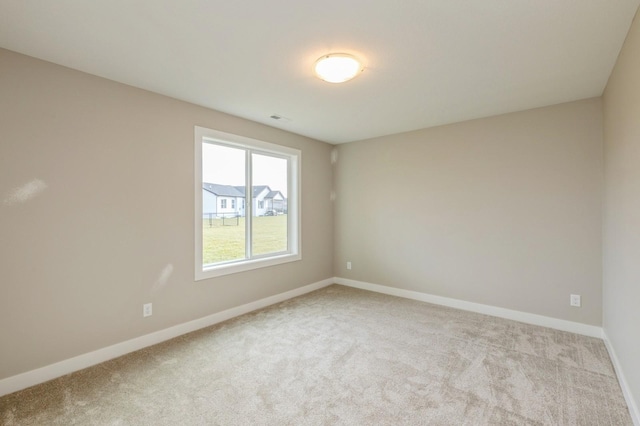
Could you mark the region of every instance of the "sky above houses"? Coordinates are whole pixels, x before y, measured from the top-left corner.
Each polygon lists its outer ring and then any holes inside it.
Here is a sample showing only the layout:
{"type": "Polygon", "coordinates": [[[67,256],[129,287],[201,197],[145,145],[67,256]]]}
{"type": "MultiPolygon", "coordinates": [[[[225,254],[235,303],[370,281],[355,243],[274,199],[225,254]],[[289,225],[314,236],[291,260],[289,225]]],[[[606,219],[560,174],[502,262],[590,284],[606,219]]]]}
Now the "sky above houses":
{"type": "MultiPolygon", "coordinates": [[[[245,154],[244,150],[212,144],[204,143],[202,154],[203,163],[202,176],[204,182],[236,186],[245,186],[245,154]]],[[[253,153],[252,159],[253,167],[252,173],[254,186],[267,185],[274,191],[278,190],[287,198],[287,163],[286,159],[253,153]]]]}

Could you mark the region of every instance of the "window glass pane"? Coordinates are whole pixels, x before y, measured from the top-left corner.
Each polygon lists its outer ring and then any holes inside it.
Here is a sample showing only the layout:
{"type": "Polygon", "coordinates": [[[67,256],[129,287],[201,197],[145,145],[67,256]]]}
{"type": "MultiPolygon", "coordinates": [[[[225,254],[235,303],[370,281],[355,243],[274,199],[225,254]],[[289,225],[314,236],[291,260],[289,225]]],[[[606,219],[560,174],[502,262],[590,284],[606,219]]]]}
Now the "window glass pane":
{"type": "Polygon", "coordinates": [[[288,159],[262,154],[252,153],[253,202],[252,239],[252,255],[256,256],[273,253],[286,252],[288,248],[287,234],[288,220],[287,198],[288,190],[288,159]]]}
{"type": "Polygon", "coordinates": [[[246,184],[245,167],[246,158],[244,150],[203,142],[202,149],[202,203],[203,209],[202,234],[203,242],[202,264],[207,265],[244,259],[246,258],[245,217],[244,201],[246,184]]]}
{"type": "Polygon", "coordinates": [[[196,227],[195,250],[195,277],[199,280],[300,260],[300,151],[295,149],[266,142],[195,126],[195,151],[196,157],[195,178],[195,221],[196,227]]]}

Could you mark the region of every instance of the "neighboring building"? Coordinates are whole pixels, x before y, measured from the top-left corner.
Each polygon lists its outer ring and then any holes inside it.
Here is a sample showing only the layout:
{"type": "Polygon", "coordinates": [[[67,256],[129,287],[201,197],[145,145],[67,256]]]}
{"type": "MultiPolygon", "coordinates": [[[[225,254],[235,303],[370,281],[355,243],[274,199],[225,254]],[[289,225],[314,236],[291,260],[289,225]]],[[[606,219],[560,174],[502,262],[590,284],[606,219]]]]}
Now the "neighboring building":
{"type": "Polygon", "coordinates": [[[242,193],[232,186],[209,183],[203,183],[203,217],[225,217],[244,216],[245,205],[244,190],[242,193]]]}
{"type": "MultiPolygon", "coordinates": [[[[237,186],[223,185],[205,182],[203,185],[203,217],[222,217],[245,216],[245,186],[237,186]]],[[[280,191],[273,191],[269,186],[263,185],[253,186],[252,196],[253,202],[252,207],[254,216],[263,216],[269,212],[273,212],[273,214],[282,214],[287,212],[287,200],[280,191]]]]}
{"type": "Polygon", "coordinates": [[[274,211],[278,213],[282,213],[286,212],[286,199],[280,191],[271,191],[265,196],[264,201],[269,205],[265,208],[268,210],[274,211]]]}
{"type": "MultiPolygon", "coordinates": [[[[254,216],[264,216],[268,209],[266,208],[264,200],[266,195],[272,191],[268,186],[264,185],[259,185],[257,186],[253,186],[253,202],[252,207],[254,216]]],[[[243,197],[245,194],[245,186],[235,186],[234,188],[238,191],[242,193],[243,197]]]]}

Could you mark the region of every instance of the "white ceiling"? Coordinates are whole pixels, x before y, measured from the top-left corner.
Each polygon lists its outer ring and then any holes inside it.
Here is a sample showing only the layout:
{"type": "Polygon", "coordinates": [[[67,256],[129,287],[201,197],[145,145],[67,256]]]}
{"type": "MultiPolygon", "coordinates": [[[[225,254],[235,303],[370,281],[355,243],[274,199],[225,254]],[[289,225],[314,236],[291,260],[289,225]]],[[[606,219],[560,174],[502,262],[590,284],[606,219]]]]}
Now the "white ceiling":
{"type": "Polygon", "coordinates": [[[602,93],[640,0],[296,0],[55,0],[0,0],[0,46],[62,65],[332,143],[340,143],[597,96],[602,93]],[[315,78],[312,70],[315,59],[331,51],[358,54],[365,62],[365,71],[352,81],[337,86],[315,78]],[[290,119],[277,121],[269,117],[275,113],[290,119]]]}

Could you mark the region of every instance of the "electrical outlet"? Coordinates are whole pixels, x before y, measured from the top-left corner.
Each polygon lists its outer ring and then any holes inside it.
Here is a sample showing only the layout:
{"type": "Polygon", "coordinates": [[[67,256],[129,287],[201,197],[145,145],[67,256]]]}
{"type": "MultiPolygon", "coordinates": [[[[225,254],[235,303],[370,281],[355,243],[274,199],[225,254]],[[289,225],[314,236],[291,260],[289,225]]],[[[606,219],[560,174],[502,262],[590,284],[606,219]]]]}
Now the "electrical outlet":
{"type": "Polygon", "coordinates": [[[152,315],[152,303],[146,303],[148,304],[143,304],[143,317],[147,317],[152,315]]]}
{"type": "Polygon", "coordinates": [[[348,261],[346,265],[347,269],[350,270],[352,269],[352,265],[350,261],[348,261]]]}
{"type": "Polygon", "coordinates": [[[579,295],[571,294],[570,297],[570,306],[577,307],[581,307],[581,296],[579,295]]]}

